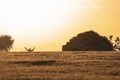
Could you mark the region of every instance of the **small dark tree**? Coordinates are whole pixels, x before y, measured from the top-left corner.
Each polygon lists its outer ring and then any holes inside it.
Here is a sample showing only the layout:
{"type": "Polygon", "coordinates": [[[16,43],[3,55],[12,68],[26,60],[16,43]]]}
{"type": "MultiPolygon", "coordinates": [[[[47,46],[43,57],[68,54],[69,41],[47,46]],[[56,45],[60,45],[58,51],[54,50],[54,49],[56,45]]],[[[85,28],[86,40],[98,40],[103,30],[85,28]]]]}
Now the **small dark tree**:
{"type": "Polygon", "coordinates": [[[118,37],[116,37],[114,41],[112,38],[114,37],[111,35],[110,34],[109,39],[115,51],[120,51],[120,38],[118,37]],[[112,42],[113,41],[115,42],[112,42]]]}
{"type": "Polygon", "coordinates": [[[120,50],[120,41],[119,37],[116,37],[115,42],[115,44],[113,46],[115,50],[120,50]]]}
{"type": "Polygon", "coordinates": [[[12,47],[14,40],[13,38],[12,40],[12,37],[8,35],[1,35],[0,38],[0,50],[3,51],[9,51],[12,47]]]}

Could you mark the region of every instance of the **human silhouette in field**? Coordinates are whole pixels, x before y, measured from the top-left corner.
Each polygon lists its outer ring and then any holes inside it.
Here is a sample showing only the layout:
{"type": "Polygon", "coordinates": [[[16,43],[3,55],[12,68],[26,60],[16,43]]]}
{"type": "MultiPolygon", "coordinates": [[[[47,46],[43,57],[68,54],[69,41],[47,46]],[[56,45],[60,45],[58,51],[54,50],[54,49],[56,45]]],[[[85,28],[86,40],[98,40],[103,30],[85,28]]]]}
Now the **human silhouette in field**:
{"type": "Polygon", "coordinates": [[[29,48],[23,47],[29,52],[33,52],[35,50],[35,46],[34,48],[29,48]]]}

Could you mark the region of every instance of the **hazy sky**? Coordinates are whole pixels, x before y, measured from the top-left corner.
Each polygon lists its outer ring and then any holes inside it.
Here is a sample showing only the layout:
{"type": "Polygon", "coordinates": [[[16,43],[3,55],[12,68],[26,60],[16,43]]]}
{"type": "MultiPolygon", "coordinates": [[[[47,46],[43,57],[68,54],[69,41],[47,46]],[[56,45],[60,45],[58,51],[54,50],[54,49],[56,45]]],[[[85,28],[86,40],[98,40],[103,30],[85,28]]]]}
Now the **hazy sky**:
{"type": "Polygon", "coordinates": [[[19,51],[24,50],[23,46],[30,47],[36,47],[36,50],[44,51],[45,50],[53,50],[51,51],[61,50],[62,45],[66,43],[70,39],[74,36],[75,36],[79,33],[90,30],[94,30],[102,35],[108,36],[111,35],[120,36],[120,0],[0,0],[0,34],[7,34],[12,36],[15,40],[14,47],[13,51],[19,51]]]}

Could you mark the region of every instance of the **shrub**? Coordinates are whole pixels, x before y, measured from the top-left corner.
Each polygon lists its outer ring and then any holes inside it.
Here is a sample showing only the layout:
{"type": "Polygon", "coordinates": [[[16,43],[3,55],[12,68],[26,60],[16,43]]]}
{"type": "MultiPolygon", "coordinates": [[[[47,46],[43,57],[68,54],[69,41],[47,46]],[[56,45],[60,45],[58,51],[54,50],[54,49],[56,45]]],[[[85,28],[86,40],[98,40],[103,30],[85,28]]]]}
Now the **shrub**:
{"type": "Polygon", "coordinates": [[[1,35],[0,38],[0,50],[3,51],[9,51],[12,47],[14,40],[10,37],[12,36],[6,35],[1,35]]]}
{"type": "Polygon", "coordinates": [[[81,33],[77,35],[77,36],[72,38],[69,42],[66,43],[66,45],[63,45],[62,50],[65,51],[112,51],[113,49],[113,45],[111,43],[106,37],[102,36],[101,36],[97,33],[93,31],[89,31],[87,32],[81,33]]]}

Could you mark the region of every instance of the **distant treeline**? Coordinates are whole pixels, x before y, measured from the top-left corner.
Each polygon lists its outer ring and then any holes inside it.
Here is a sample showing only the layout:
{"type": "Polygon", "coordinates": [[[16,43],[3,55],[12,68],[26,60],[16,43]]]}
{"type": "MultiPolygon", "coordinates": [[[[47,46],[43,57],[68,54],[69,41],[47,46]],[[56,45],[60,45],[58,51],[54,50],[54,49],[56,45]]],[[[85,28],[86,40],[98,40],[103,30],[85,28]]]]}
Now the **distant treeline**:
{"type": "MultiPolygon", "coordinates": [[[[113,36],[112,35],[108,38],[104,36],[99,35],[97,32],[93,31],[86,31],[88,32],[84,32],[79,34],[71,39],[70,40],[70,41],[66,43],[66,44],[62,46],[62,50],[65,51],[109,51],[120,50],[120,41],[119,37],[116,37],[115,41],[113,42],[112,43],[113,39],[112,41],[113,36]]],[[[12,37],[8,35],[0,35],[0,51],[8,51],[13,48],[12,46],[14,42],[14,38],[13,40],[12,37]]]]}
{"type": "Polygon", "coordinates": [[[78,36],[71,38],[73,39],[69,39],[71,40],[65,44],[67,45],[63,45],[62,48],[63,51],[112,51],[118,49],[116,50],[120,50],[120,41],[119,37],[116,38],[115,43],[112,43],[112,37],[114,36],[111,36],[108,38],[104,36],[99,35],[97,32],[93,31],[86,31],[88,32],[84,32],[77,35],[78,36]]]}

